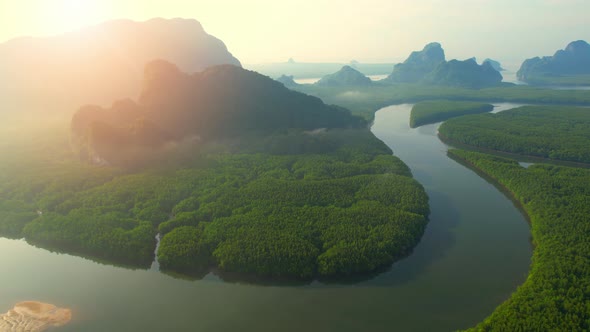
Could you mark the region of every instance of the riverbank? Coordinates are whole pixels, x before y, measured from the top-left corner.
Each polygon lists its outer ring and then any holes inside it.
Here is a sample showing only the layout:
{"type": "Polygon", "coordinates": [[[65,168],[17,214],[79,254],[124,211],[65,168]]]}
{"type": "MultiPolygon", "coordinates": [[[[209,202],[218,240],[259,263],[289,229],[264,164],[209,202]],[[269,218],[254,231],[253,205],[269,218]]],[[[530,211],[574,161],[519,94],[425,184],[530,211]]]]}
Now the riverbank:
{"type": "Polygon", "coordinates": [[[479,153],[460,150],[450,150],[449,153],[467,163],[492,178],[512,193],[522,205],[530,218],[532,239],[536,246],[533,255],[531,269],[526,281],[509,299],[501,305],[486,319],[471,330],[500,331],[558,330],[579,331],[587,330],[590,316],[585,307],[589,297],[587,290],[590,285],[590,263],[588,259],[590,252],[585,236],[581,235],[590,231],[590,207],[585,201],[590,195],[590,170],[586,169],[541,165],[534,165],[524,169],[515,161],[479,153]]]}
{"type": "Polygon", "coordinates": [[[532,163],[541,163],[557,165],[558,166],[573,167],[590,168],[590,164],[573,162],[539,157],[508,152],[486,148],[465,144],[449,138],[437,131],[437,135],[440,140],[446,144],[460,149],[477,152],[485,153],[500,157],[518,160],[518,161],[532,163]]]}

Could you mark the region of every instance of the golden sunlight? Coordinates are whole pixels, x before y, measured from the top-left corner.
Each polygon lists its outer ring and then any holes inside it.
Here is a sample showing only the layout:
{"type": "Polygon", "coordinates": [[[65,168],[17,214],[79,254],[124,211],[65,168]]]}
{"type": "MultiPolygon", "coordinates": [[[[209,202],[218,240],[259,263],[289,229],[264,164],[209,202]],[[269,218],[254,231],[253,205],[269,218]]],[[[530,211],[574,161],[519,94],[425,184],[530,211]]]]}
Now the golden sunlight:
{"type": "Polygon", "coordinates": [[[67,29],[73,29],[85,26],[96,18],[101,13],[100,2],[95,1],[77,0],[61,0],[52,2],[55,6],[51,9],[54,15],[50,19],[55,20],[56,24],[67,29]]]}
{"type": "Polygon", "coordinates": [[[49,36],[79,29],[83,27],[100,23],[111,18],[113,8],[113,4],[107,1],[91,0],[21,0],[17,1],[0,1],[0,22],[2,22],[2,31],[0,31],[0,40],[7,40],[21,36],[49,36]]]}

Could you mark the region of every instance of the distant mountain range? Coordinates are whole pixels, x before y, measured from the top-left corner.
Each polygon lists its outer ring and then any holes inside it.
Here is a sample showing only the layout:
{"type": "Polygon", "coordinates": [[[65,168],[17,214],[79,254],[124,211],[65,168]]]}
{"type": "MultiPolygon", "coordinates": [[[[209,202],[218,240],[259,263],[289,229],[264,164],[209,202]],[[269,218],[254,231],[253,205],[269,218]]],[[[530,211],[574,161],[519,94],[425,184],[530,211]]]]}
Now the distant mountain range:
{"type": "Polygon", "coordinates": [[[298,62],[290,58],[289,61],[278,63],[250,64],[244,64],[245,68],[256,71],[260,73],[273,78],[277,78],[283,75],[292,76],[296,79],[300,79],[319,78],[336,72],[346,65],[351,67],[365,75],[382,75],[390,73],[395,63],[363,63],[353,60],[348,63],[324,63],[298,62]]]}
{"type": "Polygon", "coordinates": [[[137,95],[139,91],[145,63],[157,59],[164,59],[175,63],[183,70],[191,72],[199,71],[211,66],[222,64],[242,65],[229,51],[222,41],[206,33],[198,21],[190,19],[153,19],[145,22],[135,22],[127,20],[116,20],[53,37],[37,38],[27,37],[15,39],[0,45],[0,74],[2,78],[0,97],[5,101],[17,106],[40,106],[44,107],[55,104],[75,107],[83,103],[105,103],[117,98],[137,95]]]}

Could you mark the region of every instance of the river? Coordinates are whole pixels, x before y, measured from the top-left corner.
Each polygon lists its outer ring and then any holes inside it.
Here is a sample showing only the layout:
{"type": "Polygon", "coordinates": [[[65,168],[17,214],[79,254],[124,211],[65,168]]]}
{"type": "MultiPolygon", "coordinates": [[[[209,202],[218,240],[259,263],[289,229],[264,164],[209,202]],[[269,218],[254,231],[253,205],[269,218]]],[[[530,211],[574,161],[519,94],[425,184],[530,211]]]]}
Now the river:
{"type": "MultiPolygon", "coordinates": [[[[25,241],[0,238],[0,260],[2,267],[0,278],[0,312],[5,312],[22,300],[37,300],[72,309],[73,322],[55,331],[115,332],[123,331],[447,331],[469,327],[484,319],[526,279],[532,252],[529,229],[524,216],[509,199],[490,183],[446,156],[447,147],[436,136],[437,123],[410,130],[409,125],[410,105],[395,105],[377,111],[372,131],[394,150],[395,154],[408,164],[417,180],[424,185],[430,198],[431,212],[429,224],[423,238],[411,255],[395,264],[387,271],[365,281],[345,284],[322,284],[316,281],[308,285],[269,286],[222,282],[213,273],[198,281],[177,279],[154,270],[133,270],[101,264],[78,257],[50,252],[30,246],[25,241]]],[[[496,110],[512,108],[513,104],[501,104],[496,110]]]]}
{"type": "MultiPolygon", "coordinates": [[[[316,77],[314,78],[308,78],[294,79],[295,82],[299,84],[313,84],[320,80],[322,78],[320,77],[316,77]]],[[[365,75],[373,81],[379,81],[384,79],[390,75],[388,74],[379,74],[375,75],[365,75]]]]}

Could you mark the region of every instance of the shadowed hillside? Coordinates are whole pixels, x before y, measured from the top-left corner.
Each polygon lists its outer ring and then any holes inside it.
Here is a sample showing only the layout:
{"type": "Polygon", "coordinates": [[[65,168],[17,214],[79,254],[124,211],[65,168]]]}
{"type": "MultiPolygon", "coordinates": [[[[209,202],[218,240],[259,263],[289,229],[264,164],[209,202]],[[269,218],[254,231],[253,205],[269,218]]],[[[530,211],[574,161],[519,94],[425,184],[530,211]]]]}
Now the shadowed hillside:
{"type": "Polygon", "coordinates": [[[157,59],[146,66],[142,91],[138,103],[128,99],[115,102],[109,110],[94,106],[83,106],[72,118],[71,127],[73,141],[79,150],[81,158],[97,162],[115,162],[128,153],[127,149],[146,147],[156,148],[168,142],[189,139],[201,141],[235,137],[246,134],[266,134],[293,128],[308,130],[323,128],[336,128],[361,127],[365,125],[364,121],[351,115],[343,108],[325,105],[320,99],[287,89],[284,85],[265,76],[230,65],[215,66],[194,74],[187,74],[171,63],[157,59]]]}

